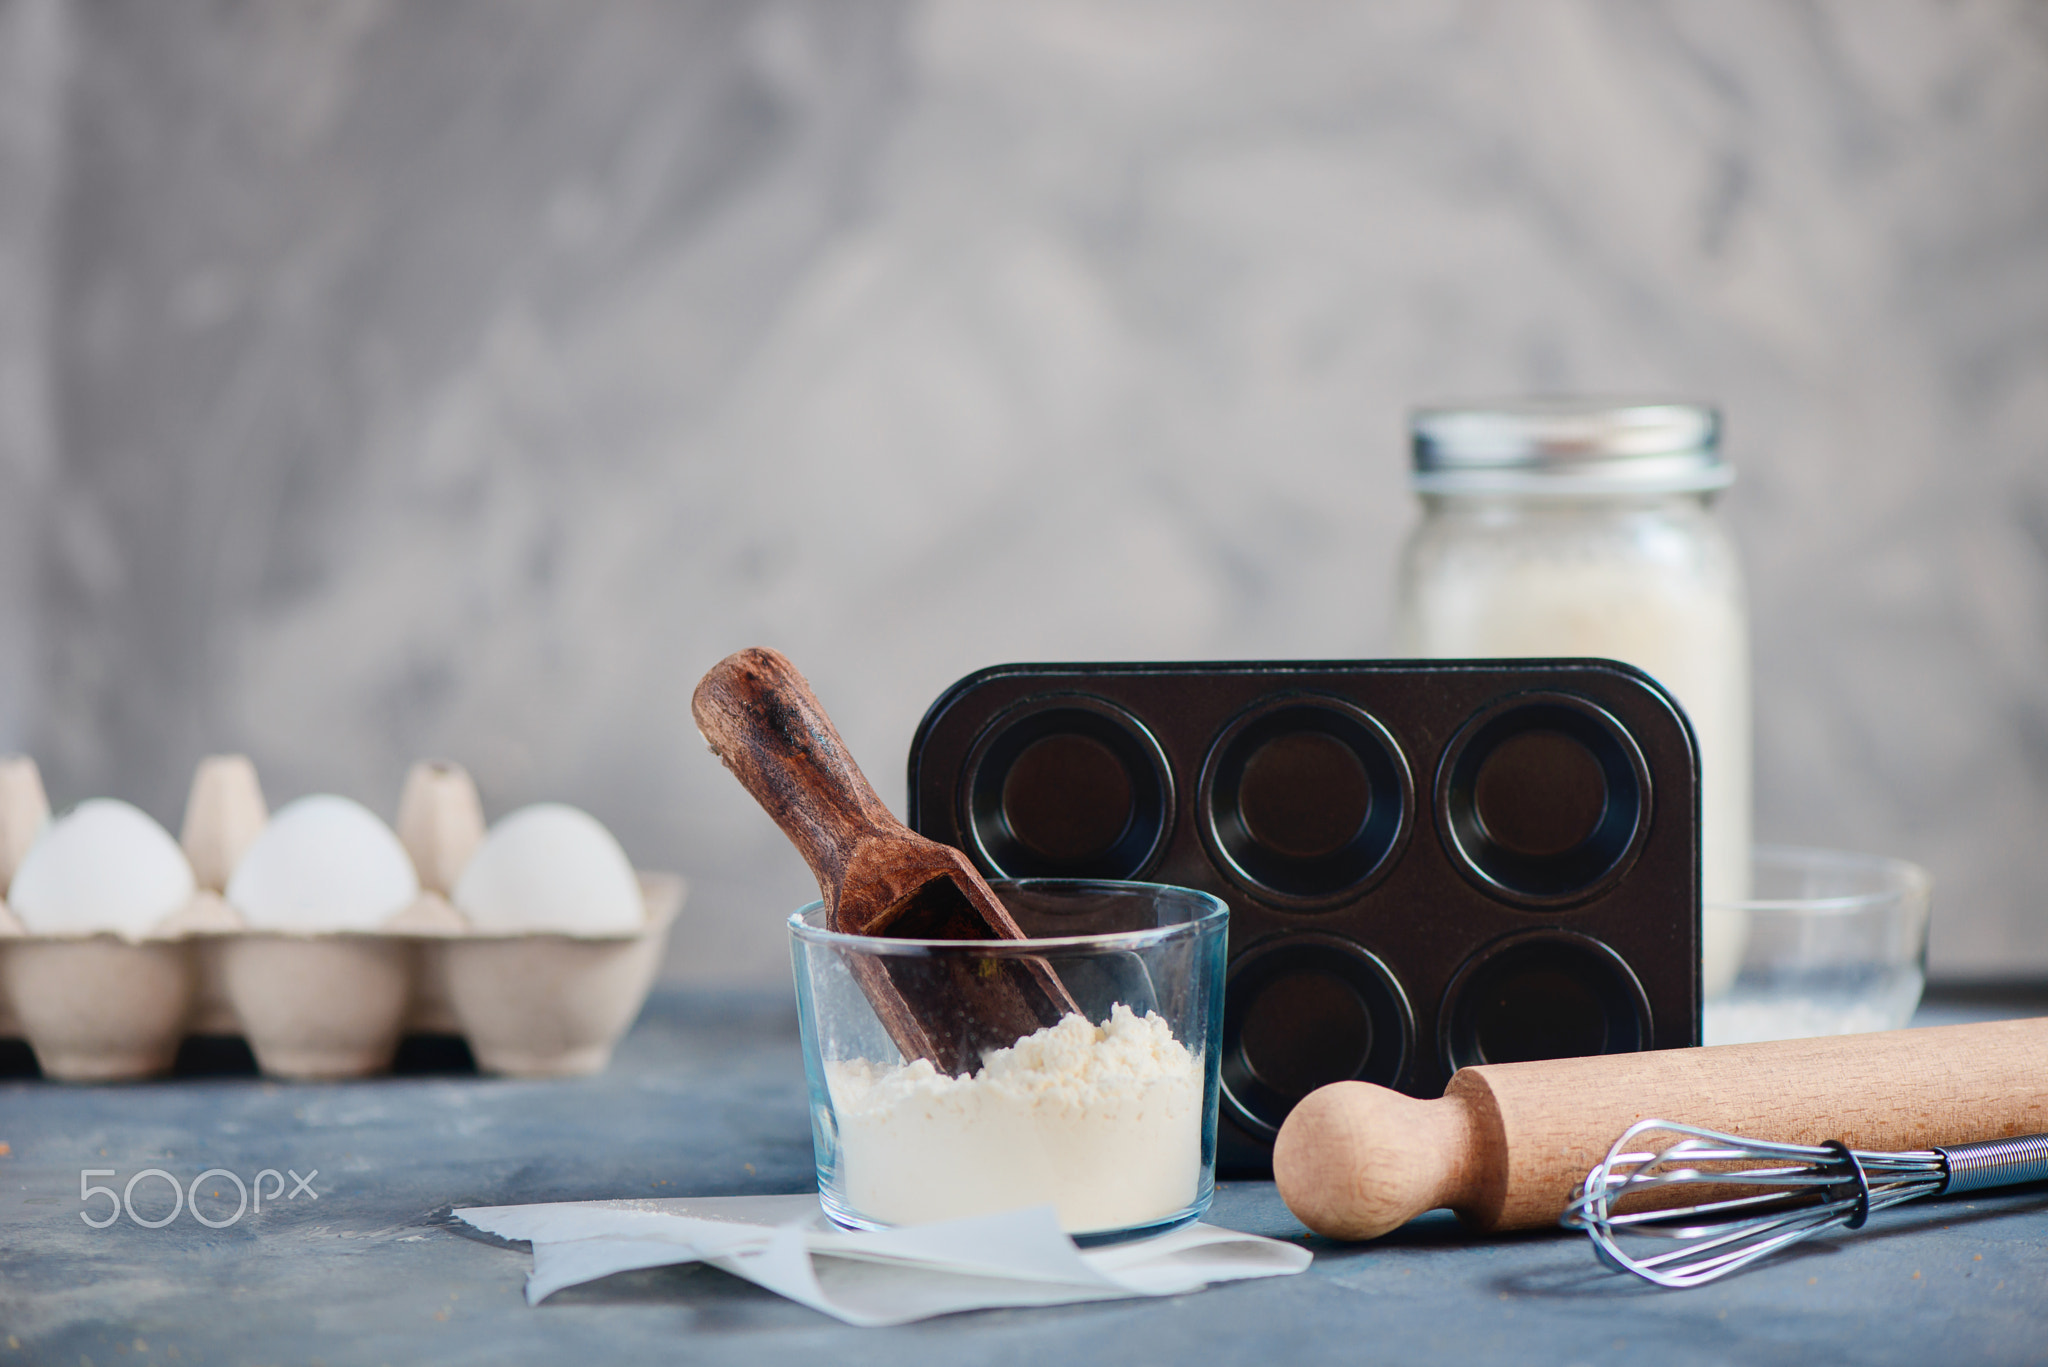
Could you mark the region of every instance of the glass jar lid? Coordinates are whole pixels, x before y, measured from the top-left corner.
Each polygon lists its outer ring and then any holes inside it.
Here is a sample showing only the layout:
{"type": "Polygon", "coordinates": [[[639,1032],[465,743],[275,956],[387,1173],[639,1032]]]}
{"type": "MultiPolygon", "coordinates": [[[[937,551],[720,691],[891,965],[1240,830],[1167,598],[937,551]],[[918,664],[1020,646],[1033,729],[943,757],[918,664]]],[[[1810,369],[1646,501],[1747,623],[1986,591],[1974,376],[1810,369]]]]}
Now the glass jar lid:
{"type": "Polygon", "coordinates": [[[1734,477],[1719,451],[1720,417],[1714,407],[1694,403],[1567,399],[1543,399],[1480,405],[1431,406],[1414,410],[1410,420],[1415,488],[1422,493],[1560,495],[1703,492],[1725,488],[1734,477]]]}

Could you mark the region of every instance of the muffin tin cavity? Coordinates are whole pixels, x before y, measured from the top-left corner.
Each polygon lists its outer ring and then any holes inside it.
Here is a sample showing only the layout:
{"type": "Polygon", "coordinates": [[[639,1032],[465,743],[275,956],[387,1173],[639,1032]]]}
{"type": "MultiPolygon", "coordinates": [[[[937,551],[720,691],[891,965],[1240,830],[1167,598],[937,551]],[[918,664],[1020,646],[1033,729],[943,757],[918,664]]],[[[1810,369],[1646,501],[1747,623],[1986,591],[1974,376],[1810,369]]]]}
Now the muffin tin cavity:
{"type": "Polygon", "coordinates": [[[1291,697],[1256,706],[1231,723],[1209,753],[1200,784],[1199,806],[1204,818],[1204,834],[1228,874],[1255,895],[1282,903],[1331,904],[1352,896],[1388,866],[1410,830],[1413,789],[1408,766],[1385,728],[1366,712],[1336,697],[1291,697]]]}
{"type": "Polygon", "coordinates": [[[1001,876],[1127,879],[1137,876],[1151,862],[1170,832],[1174,789],[1165,757],[1151,734],[1128,713],[1103,699],[1073,695],[1036,700],[996,718],[977,741],[968,761],[963,819],[977,855],[1001,876]]]}
{"type": "Polygon", "coordinates": [[[1477,716],[1450,742],[1436,784],[1439,825],[1455,862],[1487,890],[1535,906],[1565,905],[1588,897],[1624,873],[1649,827],[1651,777],[1639,747],[1609,713],[1581,697],[1552,694],[1508,699],[1477,716]]]}
{"type": "Polygon", "coordinates": [[[1227,982],[1221,1074],[1226,1101],[1239,1121],[1270,1138],[1296,1102],[1316,1088],[1332,1082],[1355,1079],[1397,1087],[1406,1073],[1414,1038],[1413,1013],[1399,983],[1383,963],[1361,945],[1338,936],[1312,933],[1268,941],[1237,956],[1227,982]]]}
{"type": "Polygon", "coordinates": [[[1652,1035],[1650,1006],[1636,975],[1612,949],[1595,940],[1568,932],[1540,931],[1507,938],[1470,958],[1451,981],[1440,1013],[1443,1056],[1449,1069],[1480,1064],[1632,1052],[1649,1048],[1652,1035]]]}

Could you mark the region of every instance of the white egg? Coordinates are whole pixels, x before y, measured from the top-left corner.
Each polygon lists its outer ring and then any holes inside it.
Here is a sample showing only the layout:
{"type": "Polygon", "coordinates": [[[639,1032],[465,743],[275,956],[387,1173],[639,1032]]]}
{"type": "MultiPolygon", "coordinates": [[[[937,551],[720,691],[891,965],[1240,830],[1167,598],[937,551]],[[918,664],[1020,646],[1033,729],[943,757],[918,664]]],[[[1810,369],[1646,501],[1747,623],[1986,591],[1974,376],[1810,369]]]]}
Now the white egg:
{"type": "Polygon", "coordinates": [[[114,799],[92,799],[46,825],[22,860],[7,894],[9,905],[31,934],[87,934],[105,931],[137,936],[189,902],[197,889],[190,865],[180,846],[160,824],[133,805],[114,799]]]}
{"type": "Polygon", "coordinates": [[[315,795],[297,799],[277,811],[240,859],[226,889],[226,897],[252,927],[310,933],[374,929],[419,898],[419,883],[412,861],[391,828],[361,804],[337,795],[315,795]]]}
{"type": "Polygon", "coordinates": [[[642,894],[632,867],[620,844],[602,824],[583,811],[557,802],[524,807],[497,821],[462,872],[452,900],[478,930],[488,932],[548,931],[593,934],[619,934],[637,932],[646,920],[642,894]]]}

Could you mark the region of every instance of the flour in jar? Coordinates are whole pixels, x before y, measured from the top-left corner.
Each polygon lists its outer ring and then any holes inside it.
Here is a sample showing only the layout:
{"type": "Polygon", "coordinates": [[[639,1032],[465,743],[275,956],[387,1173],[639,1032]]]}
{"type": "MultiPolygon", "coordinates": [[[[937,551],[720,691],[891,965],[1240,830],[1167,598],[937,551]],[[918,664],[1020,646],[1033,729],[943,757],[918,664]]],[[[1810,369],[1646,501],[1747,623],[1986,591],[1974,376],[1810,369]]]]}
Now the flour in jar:
{"type": "Polygon", "coordinates": [[[1740,970],[1748,919],[1736,905],[1750,896],[1751,786],[1750,672],[1747,618],[1734,553],[1698,509],[1688,517],[1667,513],[1675,532],[1644,515],[1606,525],[1554,510],[1498,529],[1474,515],[1412,568],[1398,630],[1399,651],[1435,658],[1605,656],[1638,666],[1669,689],[1687,713],[1698,742],[1704,993],[1710,1000],[1728,992],[1740,970]]]}
{"type": "Polygon", "coordinates": [[[837,1129],[837,1176],[841,1197],[856,1213],[887,1224],[915,1224],[1041,1204],[1054,1205],[1062,1228],[1071,1233],[1127,1228],[1171,1217],[1195,1201],[1202,1174],[1203,1067],[1201,1058],[1175,1039],[1165,1019],[1118,1003],[1099,1027],[1074,1013],[1007,1048],[989,1052],[975,1075],[946,1076],[926,1060],[879,1067],[865,1060],[830,1062],[825,1068],[837,1129]]]}

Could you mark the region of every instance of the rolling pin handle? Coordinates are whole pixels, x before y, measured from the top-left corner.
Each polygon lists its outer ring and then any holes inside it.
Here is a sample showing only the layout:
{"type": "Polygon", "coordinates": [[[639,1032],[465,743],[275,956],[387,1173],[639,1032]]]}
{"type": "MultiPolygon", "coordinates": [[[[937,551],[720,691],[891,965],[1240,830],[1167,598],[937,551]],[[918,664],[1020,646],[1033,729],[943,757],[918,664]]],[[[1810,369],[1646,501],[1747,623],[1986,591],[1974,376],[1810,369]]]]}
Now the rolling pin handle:
{"type": "Polygon", "coordinates": [[[1464,1215],[1485,1204],[1488,1169],[1484,1156],[1493,1127],[1485,1124],[1473,1097],[1457,1092],[1435,1101],[1420,1100],[1365,1082],[1345,1081],[1319,1088],[1295,1106],[1275,1143],[1273,1165],[1278,1192],[1295,1215],[1312,1230],[1336,1238],[1356,1240],[1378,1237],[1428,1210],[1449,1207],[1464,1215]]]}

